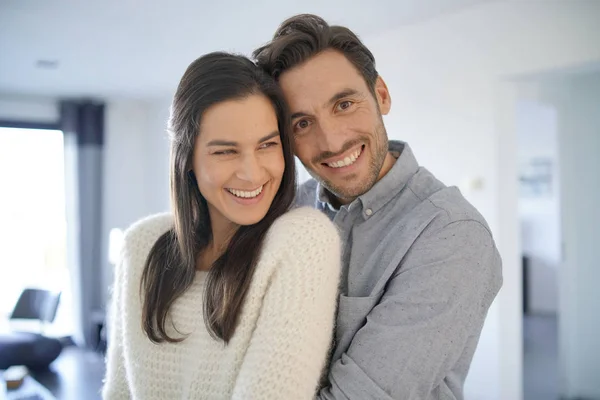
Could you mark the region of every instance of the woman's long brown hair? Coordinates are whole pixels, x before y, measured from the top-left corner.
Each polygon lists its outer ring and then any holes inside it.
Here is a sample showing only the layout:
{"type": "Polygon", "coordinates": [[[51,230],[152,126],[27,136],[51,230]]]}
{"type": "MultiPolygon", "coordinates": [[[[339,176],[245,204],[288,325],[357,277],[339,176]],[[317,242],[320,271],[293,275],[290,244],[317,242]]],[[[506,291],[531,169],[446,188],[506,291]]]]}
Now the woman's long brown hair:
{"type": "Polygon", "coordinates": [[[211,241],[211,225],[206,202],[200,192],[194,175],[191,171],[194,145],[197,136],[202,134],[200,127],[203,114],[209,107],[228,100],[244,98],[255,94],[264,95],[271,101],[277,117],[285,164],[285,168],[279,189],[265,217],[254,225],[240,227],[230,241],[226,250],[213,264],[208,274],[204,298],[204,321],[211,335],[228,343],[235,331],[244,300],[248,291],[264,238],[273,221],[286,212],[292,204],[295,193],[296,177],[289,114],[282,95],[275,81],[244,56],[216,52],[200,57],[188,67],[181,80],[172,103],[168,130],[171,136],[170,187],[174,226],[157,240],[147,258],[142,277],[140,291],[142,298],[142,327],[152,342],[178,342],[186,338],[183,332],[178,338],[167,335],[166,324],[170,322],[168,315],[173,304],[193,283],[196,272],[196,259],[211,241]]]}

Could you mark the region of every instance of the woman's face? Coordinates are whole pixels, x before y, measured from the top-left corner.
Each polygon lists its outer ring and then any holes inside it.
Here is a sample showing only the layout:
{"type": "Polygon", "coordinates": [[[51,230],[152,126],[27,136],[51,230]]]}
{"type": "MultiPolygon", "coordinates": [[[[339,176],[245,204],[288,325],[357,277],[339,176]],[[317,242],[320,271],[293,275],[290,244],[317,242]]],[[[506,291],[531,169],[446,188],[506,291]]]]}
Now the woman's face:
{"type": "Polygon", "coordinates": [[[280,185],[285,167],[282,145],[279,134],[277,117],[273,105],[265,95],[251,95],[245,98],[227,101],[211,106],[203,115],[199,134],[196,139],[193,156],[193,171],[197,179],[199,190],[207,202],[212,223],[232,223],[236,225],[251,225],[260,221],[267,213],[280,185]]]}

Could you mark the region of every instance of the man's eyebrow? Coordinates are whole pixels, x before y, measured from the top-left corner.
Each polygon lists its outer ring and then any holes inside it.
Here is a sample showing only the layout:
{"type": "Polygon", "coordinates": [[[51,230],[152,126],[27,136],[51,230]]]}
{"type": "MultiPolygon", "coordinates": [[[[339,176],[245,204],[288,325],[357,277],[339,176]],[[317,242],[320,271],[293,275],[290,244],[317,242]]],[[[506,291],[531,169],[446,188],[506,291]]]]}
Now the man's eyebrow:
{"type": "Polygon", "coordinates": [[[337,93],[332,96],[326,104],[326,106],[332,105],[341,99],[345,98],[346,97],[358,94],[358,91],[354,89],[346,88],[337,93]]]}
{"type": "Polygon", "coordinates": [[[308,113],[300,111],[301,112],[297,112],[291,115],[291,118],[292,120],[303,117],[309,117],[310,115],[308,113]]]}

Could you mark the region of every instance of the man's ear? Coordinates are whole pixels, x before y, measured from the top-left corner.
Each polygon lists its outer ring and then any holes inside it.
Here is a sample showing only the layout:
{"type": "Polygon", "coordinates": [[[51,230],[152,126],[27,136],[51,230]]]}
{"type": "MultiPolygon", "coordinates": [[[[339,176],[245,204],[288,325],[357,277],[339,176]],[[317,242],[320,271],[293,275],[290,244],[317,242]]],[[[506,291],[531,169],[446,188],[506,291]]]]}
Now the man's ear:
{"type": "Polygon", "coordinates": [[[376,81],[374,90],[380,111],[382,115],[387,115],[391,108],[391,97],[388,89],[386,84],[381,76],[378,76],[376,81]]]}

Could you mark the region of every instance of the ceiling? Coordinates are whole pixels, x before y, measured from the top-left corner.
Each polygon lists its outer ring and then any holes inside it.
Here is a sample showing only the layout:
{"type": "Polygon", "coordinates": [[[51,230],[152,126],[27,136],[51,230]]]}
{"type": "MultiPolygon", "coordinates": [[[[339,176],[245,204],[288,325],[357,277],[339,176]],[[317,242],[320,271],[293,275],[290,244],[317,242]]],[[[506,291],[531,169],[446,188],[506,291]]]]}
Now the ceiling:
{"type": "Polygon", "coordinates": [[[260,0],[244,1],[222,0],[205,1],[176,0],[166,1],[115,0],[93,1],[55,0],[0,0],[0,93],[58,96],[126,97],[147,98],[170,96],[187,65],[201,54],[216,50],[226,50],[249,54],[252,49],[268,40],[280,22],[291,15],[303,12],[317,13],[333,23],[346,25],[362,36],[431,18],[488,0],[377,0],[366,2],[355,0],[294,0],[286,1],[260,0]],[[37,66],[40,61],[50,65],[37,66]]]}

